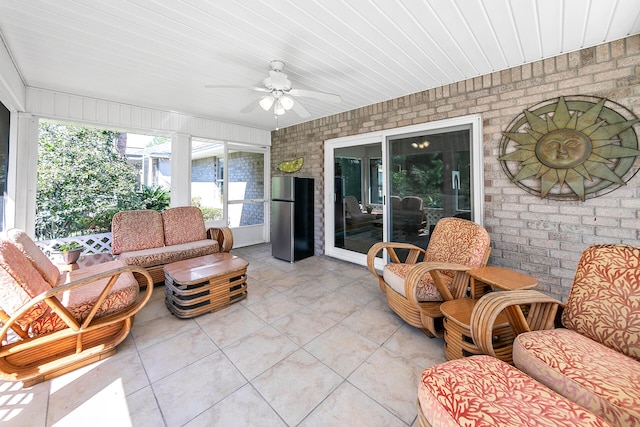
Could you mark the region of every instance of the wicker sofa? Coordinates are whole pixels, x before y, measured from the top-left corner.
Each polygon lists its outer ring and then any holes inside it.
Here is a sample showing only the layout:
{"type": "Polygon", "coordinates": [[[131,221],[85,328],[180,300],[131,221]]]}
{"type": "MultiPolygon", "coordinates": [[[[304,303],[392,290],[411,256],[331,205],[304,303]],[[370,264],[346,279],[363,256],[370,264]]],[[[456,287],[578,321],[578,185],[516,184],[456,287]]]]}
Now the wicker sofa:
{"type": "Polygon", "coordinates": [[[61,272],[22,230],[12,229],[3,236],[0,242],[0,378],[11,381],[22,381],[25,387],[62,374],[112,355],[116,350],[116,346],[126,338],[133,324],[134,315],[146,304],[152,294],[151,278],[145,270],[139,267],[125,265],[122,261],[112,261],[68,272],[61,272]],[[144,283],[146,290],[141,293],[139,283],[144,283]]]}
{"type": "MultiPolygon", "coordinates": [[[[515,388],[530,389],[539,383],[562,398],[551,397],[550,401],[556,408],[566,404],[567,399],[594,414],[607,423],[617,426],[640,425],[640,247],[621,245],[594,245],[584,251],[579,262],[573,284],[561,317],[562,327],[544,330],[534,330],[517,334],[513,346],[513,360],[516,368],[495,367],[489,368],[486,361],[476,365],[474,377],[464,378],[464,388],[484,391],[474,397],[460,396],[448,401],[437,397],[446,394],[435,386],[454,376],[463,381],[458,374],[462,371],[468,371],[474,363],[474,358],[460,359],[451,364],[426,370],[423,374],[419,394],[420,411],[424,425],[440,423],[443,417],[449,420],[442,425],[462,425],[463,421],[455,407],[474,405],[476,417],[487,419],[489,411],[496,415],[494,384],[504,384],[506,389],[500,391],[502,396],[514,395],[515,388]],[[505,376],[520,375],[516,382],[505,376]]],[[[516,309],[529,292],[533,297],[537,291],[493,292],[482,297],[487,307],[494,304],[490,301],[501,302],[515,293],[514,302],[516,309]]],[[[472,320],[472,334],[477,345],[487,354],[495,354],[490,340],[476,340],[474,329],[484,328],[472,320]]],[[[506,406],[518,407],[521,413],[527,408],[527,402],[506,399],[506,406]]],[[[495,313],[484,312],[481,316],[491,322],[495,313]]],[[[548,392],[544,390],[533,395],[529,394],[528,401],[548,392]]],[[[507,307],[502,304],[496,304],[501,311],[507,307]]]]}
{"type": "Polygon", "coordinates": [[[163,283],[165,278],[163,268],[165,264],[220,252],[229,252],[233,245],[233,237],[230,229],[226,227],[205,229],[202,212],[198,207],[190,206],[170,208],[161,213],[151,210],[138,210],[118,212],[112,219],[112,254],[126,264],[144,267],[151,276],[154,283],[163,283]]]}

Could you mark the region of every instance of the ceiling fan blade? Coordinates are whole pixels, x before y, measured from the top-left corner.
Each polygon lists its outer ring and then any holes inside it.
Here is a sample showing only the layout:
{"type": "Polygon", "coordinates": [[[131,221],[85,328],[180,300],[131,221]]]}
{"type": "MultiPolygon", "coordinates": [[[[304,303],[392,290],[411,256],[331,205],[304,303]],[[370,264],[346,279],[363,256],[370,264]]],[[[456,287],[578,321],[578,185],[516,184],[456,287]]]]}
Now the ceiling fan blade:
{"type": "Polygon", "coordinates": [[[270,90],[266,88],[262,87],[247,87],[243,86],[227,85],[205,85],[205,88],[220,89],[238,89],[255,91],[260,92],[270,92],[270,90]]]}
{"type": "Polygon", "coordinates": [[[302,118],[306,118],[310,116],[311,115],[309,111],[298,101],[293,102],[292,110],[295,112],[302,118]]]}
{"type": "Polygon", "coordinates": [[[293,89],[288,93],[293,96],[300,97],[312,98],[328,102],[341,103],[342,99],[339,95],[328,93],[308,90],[302,89],[293,89]]]}
{"type": "Polygon", "coordinates": [[[254,100],[239,111],[242,113],[249,113],[253,111],[259,104],[258,105],[258,100],[254,100]]]}

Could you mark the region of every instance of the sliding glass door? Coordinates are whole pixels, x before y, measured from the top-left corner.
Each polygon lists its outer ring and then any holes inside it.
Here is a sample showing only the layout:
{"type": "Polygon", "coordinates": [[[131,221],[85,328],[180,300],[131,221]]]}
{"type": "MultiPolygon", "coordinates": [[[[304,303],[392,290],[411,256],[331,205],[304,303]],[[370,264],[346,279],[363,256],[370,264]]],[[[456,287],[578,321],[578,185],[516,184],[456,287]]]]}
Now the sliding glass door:
{"type": "Polygon", "coordinates": [[[325,149],[326,181],[326,254],[362,264],[366,263],[366,253],[375,242],[388,241],[411,243],[424,248],[428,243],[430,234],[439,218],[454,216],[473,220],[482,224],[482,152],[480,146],[481,124],[479,116],[470,117],[396,129],[383,133],[368,134],[328,141],[325,149]]]}

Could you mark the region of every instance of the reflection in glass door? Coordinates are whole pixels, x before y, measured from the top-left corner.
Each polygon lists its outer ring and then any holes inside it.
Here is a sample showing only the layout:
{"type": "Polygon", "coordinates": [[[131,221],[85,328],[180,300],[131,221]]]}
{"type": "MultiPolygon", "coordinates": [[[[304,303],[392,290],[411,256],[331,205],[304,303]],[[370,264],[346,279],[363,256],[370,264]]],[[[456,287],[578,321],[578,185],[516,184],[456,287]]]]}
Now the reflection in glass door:
{"type": "Polygon", "coordinates": [[[365,255],[372,244],[383,240],[383,215],[384,209],[382,201],[382,155],[380,142],[343,148],[336,148],[334,152],[334,198],[335,202],[334,217],[334,247],[360,253],[365,255]]]}
{"type": "Polygon", "coordinates": [[[389,175],[390,211],[389,222],[391,241],[411,243],[421,247],[426,247],[430,233],[438,220],[444,217],[456,216],[471,219],[470,145],[471,139],[470,128],[444,131],[426,132],[388,139],[390,159],[389,175]]]}

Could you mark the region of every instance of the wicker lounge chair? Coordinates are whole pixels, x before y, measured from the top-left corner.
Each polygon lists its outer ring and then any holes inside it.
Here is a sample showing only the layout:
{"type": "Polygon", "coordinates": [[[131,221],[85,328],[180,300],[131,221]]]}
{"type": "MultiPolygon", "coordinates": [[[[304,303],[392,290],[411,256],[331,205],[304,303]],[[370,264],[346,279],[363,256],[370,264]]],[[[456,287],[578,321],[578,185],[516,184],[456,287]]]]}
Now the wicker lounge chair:
{"type": "Polygon", "coordinates": [[[490,239],[488,233],[482,226],[467,220],[456,218],[443,218],[437,223],[426,250],[407,243],[382,242],[374,244],[367,253],[367,265],[372,274],[378,278],[380,287],[386,295],[389,306],[409,324],[419,328],[429,335],[442,337],[440,304],[444,301],[460,298],[466,296],[469,279],[468,270],[486,265],[490,251],[490,239]],[[391,262],[384,266],[382,273],[377,272],[374,265],[376,257],[382,249],[387,249],[391,262]],[[408,251],[406,258],[402,262],[397,252],[408,251]]]}
{"type": "Polygon", "coordinates": [[[22,381],[26,387],[105,358],[115,353],[117,345],[126,338],[132,326],[134,316],[149,300],[153,287],[151,277],[143,268],[125,265],[122,261],[114,261],[68,272],[60,273],[27,235],[20,231],[13,230],[6,239],[0,240],[0,378],[11,381],[22,381]],[[139,282],[147,284],[145,292],[140,291],[139,282]]]}

